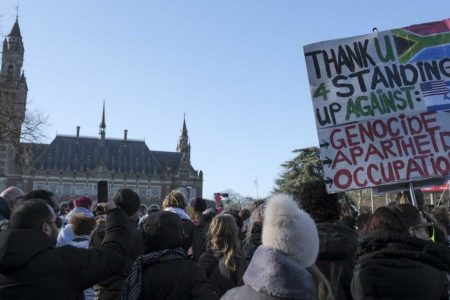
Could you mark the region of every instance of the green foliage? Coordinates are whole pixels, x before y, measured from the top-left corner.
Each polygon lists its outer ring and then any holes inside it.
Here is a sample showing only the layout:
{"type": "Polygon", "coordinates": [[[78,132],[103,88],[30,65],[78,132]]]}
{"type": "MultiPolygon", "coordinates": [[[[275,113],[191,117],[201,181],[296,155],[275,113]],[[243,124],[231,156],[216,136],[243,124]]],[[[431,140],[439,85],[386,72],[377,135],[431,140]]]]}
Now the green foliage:
{"type": "Polygon", "coordinates": [[[276,186],[273,192],[281,192],[291,194],[295,196],[297,191],[302,183],[314,180],[323,180],[323,169],[320,157],[320,150],[316,147],[307,147],[309,148],[297,149],[292,152],[298,154],[291,160],[287,161],[281,165],[283,167],[283,171],[279,178],[275,180],[276,186]]]}

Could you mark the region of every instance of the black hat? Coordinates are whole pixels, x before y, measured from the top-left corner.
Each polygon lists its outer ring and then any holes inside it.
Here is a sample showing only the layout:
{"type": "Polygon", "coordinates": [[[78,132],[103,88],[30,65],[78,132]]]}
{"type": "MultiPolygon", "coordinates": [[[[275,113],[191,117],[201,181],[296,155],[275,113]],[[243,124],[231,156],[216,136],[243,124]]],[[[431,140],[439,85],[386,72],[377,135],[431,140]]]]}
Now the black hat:
{"type": "Polygon", "coordinates": [[[174,213],[166,211],[160,211],[149,215],[143,227],[143,238],[146,253],[166,249],[173,249],[182,246],[183,238],[183,228],[181,219],[174,213]]]}
{"type": "Polygon", "coordinates": [[[115,204],[123,209],[127,214],[129,216],[133,215],[139,208],[141,203],[140,200],[139,196],[135,192],[130,189],[120,189],[116,194],[114,198],[114,200],[115,204]]]}
{"type": "Polygon", "coordinates": [[[195,210],[193,211],[199,212],[201,213],[207,209],[207,204],[205,200],[201,198],[196,198],[191,201],[191,207],[195,210]]]}

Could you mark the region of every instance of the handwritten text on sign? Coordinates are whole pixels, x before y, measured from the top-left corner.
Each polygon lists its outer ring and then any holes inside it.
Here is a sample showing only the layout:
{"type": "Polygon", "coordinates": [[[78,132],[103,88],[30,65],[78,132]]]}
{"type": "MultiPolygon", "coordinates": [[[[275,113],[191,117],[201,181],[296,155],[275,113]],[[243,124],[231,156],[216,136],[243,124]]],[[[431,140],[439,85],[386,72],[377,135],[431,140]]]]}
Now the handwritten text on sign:
{"type": "MultiPolygon", "coordinates": [[[[450,42],[450,33],[444,32],[422,36],[403,29],[397,29],[373,34],[312,44],[304,47],[310,85],[316,118],[316,123],[318,128],[328,127],[392,114],[441,110],[437,108],[441,103],[436,98],[436,89],[425,84],[441,86],[439,97],[443,97],[450,92],[446,82],[450,79],[450,60],[447,47],[450,42]],[[410,55],[416,52],[416,56],[410,55]]],[[[450,109],[450,101],[442,102],[450,109]]],[[[416,25],[416,30],[421,25],[416,25]]]]}
{"type": "Polygon", "coordinates": [[[416,115],[397,114],[393,116],[325,129],[319,130],[319,136],[325,145],[322,149],[323,160],[327,183],[330,185],[329,191],[337,192],[352,189],[364,188],[422,178],[448,176],[450,172],[450,121],[450,112],[426,112],[416,115]]]}

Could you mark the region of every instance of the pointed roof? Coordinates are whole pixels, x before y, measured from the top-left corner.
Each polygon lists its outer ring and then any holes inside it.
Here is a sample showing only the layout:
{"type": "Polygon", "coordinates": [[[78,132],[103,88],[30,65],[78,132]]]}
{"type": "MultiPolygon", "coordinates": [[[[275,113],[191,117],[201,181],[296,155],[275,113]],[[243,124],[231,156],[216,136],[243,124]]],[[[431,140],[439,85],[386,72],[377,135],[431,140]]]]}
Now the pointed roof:
{"type": "Polygon", "coordinates": [[[103,104],[102,119],[99,127],[100,127],[99,135],[100,134],[102,138],[103,140],[104,138],[106,129],[105,116],[105,102],[104,100],[103,104]]]}
{"type": "Polygon", "coordinates": [[[18,21],[18,17],[16,17],[16,20],[11,30],[11,31],[8,36],[11,37],[17,37],[22,38],[20,29],[18,21]]]}
{"type": "Polygon", "coordinates": [[[183,137],[188,137],[187,129],[186,124],[185,117],[184,115],[183,124],[181,135],[183,137]]]}

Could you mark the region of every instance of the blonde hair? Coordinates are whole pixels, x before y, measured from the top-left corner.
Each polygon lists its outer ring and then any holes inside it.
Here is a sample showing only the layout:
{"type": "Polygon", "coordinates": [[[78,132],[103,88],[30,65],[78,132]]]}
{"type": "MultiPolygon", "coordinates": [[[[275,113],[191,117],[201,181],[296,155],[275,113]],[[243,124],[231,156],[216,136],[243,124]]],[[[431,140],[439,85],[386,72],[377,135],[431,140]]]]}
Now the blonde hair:
{"type": "Polygon", "coordinates": [[[309,272],[312,276],[315,283],[317,295],[317,299],[322,300],[335,300],[335,298],[332,287],[330,283],[323,273],[319,270],[317,266],[315,264],[308,268],[307,268],[309,272]]]}
{"type": "Polygon", "coordinates": [[[186,205],[183,194],[179,192],[173,191],[171,191],[165,198],[162,204],[164,209],[165,208],[169,207],[185,209],[186,205]]]}
{"type": "Polygon", "coordinates": [[[235,258],[238,254],[239,249],[238,228],[235,221],[233,216],[229,214],[221,214],[214,217],[210,225],[208,235],[211,243],[213,247],[223,255],[225,267],[229,270],[236,271],[237,268],[235,258]]]}

